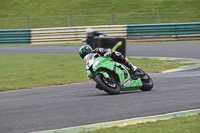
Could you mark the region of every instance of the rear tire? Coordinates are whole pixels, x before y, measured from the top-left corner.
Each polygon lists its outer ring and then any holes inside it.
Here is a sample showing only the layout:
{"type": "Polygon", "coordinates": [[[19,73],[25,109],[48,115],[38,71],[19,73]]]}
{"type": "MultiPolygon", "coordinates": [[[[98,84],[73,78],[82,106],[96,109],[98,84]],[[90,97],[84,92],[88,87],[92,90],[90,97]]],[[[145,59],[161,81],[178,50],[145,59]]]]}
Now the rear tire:
{"type": "Polygon", "coordinates": [[[108,83],[107,85],[103,79],[104,78],[102,74],[98,74],[95,76],[95,80],[99,87],[103,90],[109,94],[114,95],[121,93],[120,92],[120,88],[115,79],[116,88],[113,88],[108,85],[108,83]]]}

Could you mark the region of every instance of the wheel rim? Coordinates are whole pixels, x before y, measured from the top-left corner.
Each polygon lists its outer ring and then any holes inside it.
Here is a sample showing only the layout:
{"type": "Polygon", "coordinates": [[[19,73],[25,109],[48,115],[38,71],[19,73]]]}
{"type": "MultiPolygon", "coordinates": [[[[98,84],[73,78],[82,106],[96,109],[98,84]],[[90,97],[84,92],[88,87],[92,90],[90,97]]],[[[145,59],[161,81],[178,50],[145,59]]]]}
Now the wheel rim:
{"type": "Polygon", "coordinates": [[[150,83],[150,79],[148,75],[145,74],[144,78],[141,77],[141,79],[143,82],[150,83]]]}
{"type": "Polygon", "coordinates": [[[107,79],[102,76],[103,81],[107,84],[105,85],[107,85],[112,88],[115,89],[117,89],[117,85],[115,79],[111,78],[107,79]]]}

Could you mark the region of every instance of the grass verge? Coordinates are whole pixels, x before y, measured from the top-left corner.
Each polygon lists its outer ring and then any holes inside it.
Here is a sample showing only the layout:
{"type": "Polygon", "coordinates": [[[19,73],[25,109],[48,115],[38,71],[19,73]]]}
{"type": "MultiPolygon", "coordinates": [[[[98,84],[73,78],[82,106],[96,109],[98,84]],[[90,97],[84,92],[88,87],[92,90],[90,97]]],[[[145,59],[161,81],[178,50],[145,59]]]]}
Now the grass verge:
{"type": "MultiPolygon", "coordinates": [[[[17,55],[14,54],[10,55],[0,55],[0,91],[16,90],[21,89],[37,87],[45,86],[58,85],[81,82],[90,81],[86,76],[85,67],[84,61],[78,55],[74,54],[51,54],[39,55],[31,54],[17,55]]],[[[181,64],[180,62],[166,61],[155,59],[144,59],[130,58],[130,61],[137,66],[142,69],[149,73],[156,73],[160,72],[180,66],[181,64]]]]}
{"type": "Polygon", "coordinates": [[[0,47],[14,46],[73,46],[80,45],[78,46],[84,45],[80,42],[74,42],[70,43],[65,43],[51,44],[19,44],[11,45],[13,44],[7,45],[5,45],[1,44],[0,47]]]}
{"type": "Polygon", "coordinates": [[[29,28],[36,28],[59,27],[64,27],[68,26],[68,19],[67,15],[71,15],[71,26],[97,25],[111,25],[111,14],[114,14],[114,25],[129,24],[158,23],[158,12],[160,12],[161,23],[168,23],[191,22],[196,22],[200,21],[200,2],[197,0],[142,0],[138,1],[128,0],[121,1],[121,0],[72,0],[23,0],[0,0],[0,6],[1,4],[0,13],[0,29],[22,29],[26,28],[26,16],[29,16],[29,28]],[[136,14],[129,14],[134,13],[136,14]]]}
{"type": "Polygon", "coordinates": [[[200,119],[200,113],[199,115],[187,117],[176,118],[168,120],[164,120],[155,122],[149,122],[141,124],[133,125],[122,127],[116,127],[108,128],[97,130],[85,132],[78,132],[81,133],[199,133],[200,131],[200,127],[199,123],[200,119]]]}

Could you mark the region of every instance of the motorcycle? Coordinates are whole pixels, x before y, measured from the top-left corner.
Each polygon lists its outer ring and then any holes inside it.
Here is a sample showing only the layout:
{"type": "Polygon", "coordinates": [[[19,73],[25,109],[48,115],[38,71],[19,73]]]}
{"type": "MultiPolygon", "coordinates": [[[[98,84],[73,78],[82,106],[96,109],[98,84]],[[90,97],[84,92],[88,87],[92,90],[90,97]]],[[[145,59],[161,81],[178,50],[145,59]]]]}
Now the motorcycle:
{"type": "Polygon", "coordinates": [[[118,94],[122,91],[130,91],[135,90],[150,91],[153,87],[153,81],[151,77],[146,73],[142,70],[138,68],[134,72],[122,64],[119,63],[112,60],[112,58],[108,57],[109,58],[102,57],[98,54],[96,53],[87,54],[84,58],[86,65],[87,76],[94,80],[97,84],[97,88],[101,90],[103,90],[109,94],[113,95],[118,94]]]}

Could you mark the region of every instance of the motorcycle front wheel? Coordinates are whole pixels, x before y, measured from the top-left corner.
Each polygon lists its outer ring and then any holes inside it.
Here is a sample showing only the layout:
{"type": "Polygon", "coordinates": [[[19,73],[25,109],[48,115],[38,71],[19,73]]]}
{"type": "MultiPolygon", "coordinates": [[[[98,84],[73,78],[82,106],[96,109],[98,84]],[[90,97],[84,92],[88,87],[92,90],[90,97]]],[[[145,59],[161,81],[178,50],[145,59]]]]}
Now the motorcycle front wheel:
{"type": "Polygon", "coordinates": [[[143,85],[142,86],[140,89],[140,90],[145,91],[150,91],[153,87],[154,84],[152,79],[148,74],[143,71],[144,70],[139,69],[139,70],[144,72],[146,74],[144,76],[140,77],[143,85]]]}
{"type": "Polygon", "coordinates": [[[116,80],[113,78],[106,79],[102,74],[98,74],[95,76],[95,80],[99,87],[103,90],[109,94],[114,95],[119,94],[120,92],[120,88],[116,80]]]}

